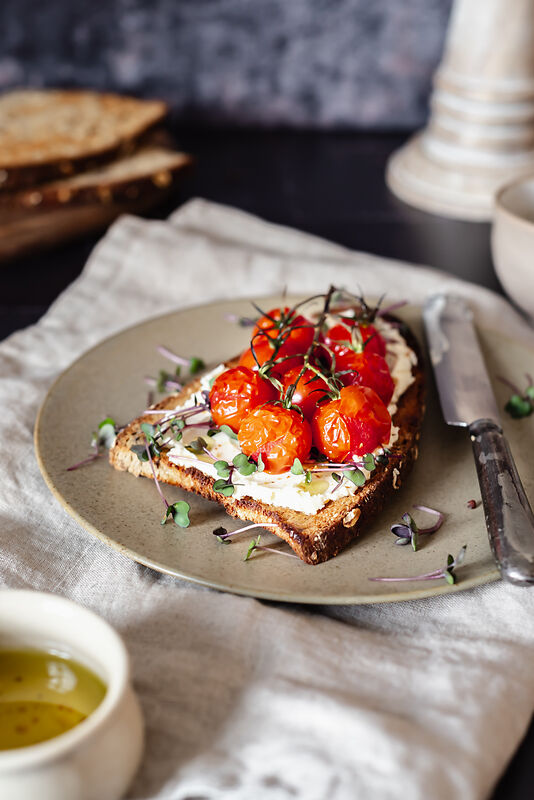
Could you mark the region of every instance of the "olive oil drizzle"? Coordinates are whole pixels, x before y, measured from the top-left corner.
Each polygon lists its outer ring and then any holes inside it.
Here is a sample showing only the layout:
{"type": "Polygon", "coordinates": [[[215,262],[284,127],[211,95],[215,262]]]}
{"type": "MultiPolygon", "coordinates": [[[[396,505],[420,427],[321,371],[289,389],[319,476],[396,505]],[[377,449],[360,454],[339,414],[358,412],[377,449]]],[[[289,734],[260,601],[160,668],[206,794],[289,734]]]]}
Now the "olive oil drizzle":
{"type": "Polygon", "coordinates": [[[55,737],[71,729],[82,722],[101,703],[106,691],[104,683],[93,673],[84,666],[70,658],[46,652],[29,650],[0,650],[0,750],[16,749],[38,743],[55,737]]]}

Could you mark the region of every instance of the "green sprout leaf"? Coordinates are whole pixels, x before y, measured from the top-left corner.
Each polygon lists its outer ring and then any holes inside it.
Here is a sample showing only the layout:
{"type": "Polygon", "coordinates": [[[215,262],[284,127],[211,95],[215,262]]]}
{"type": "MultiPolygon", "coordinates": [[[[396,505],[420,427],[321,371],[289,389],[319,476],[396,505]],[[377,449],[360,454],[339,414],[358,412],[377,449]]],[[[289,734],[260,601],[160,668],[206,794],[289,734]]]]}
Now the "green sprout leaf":
{"type": "Polygon", "coordinates": [[[295,458],[292,466],[290,472],[295,475],[300,475],[304,474],[305,471],[301,462],[299,458],[295,458]]]}
{"type": "Polygon", "coordinates": [[[375,458],[372,452],[364,455],[363,459],[363,463],[364,467],[367,471],[372,472],[376,467],[375,458]]]}
{"type": "Polygon", "coordinates": [[[262,458],[261,453],[258,454],[257,463],[257,468],[258,472],[263,472],[265,468],[265,466],[262,458]]]}
{"type": "Polygon", "coordinates": [[[227,461],[221,460],[217,460],[213,465],[216,470],[219,477],[227,479],[231,475],[231,470],[230,466],[227,461]]]}
{"type": "Polygon", "coordinates": [[[533,405],[530,398],[524,398],[517,394],[513,394],[505,406],[505,410],[512,418],[517,419],[523,418],[529,416],[533,410],[533,405]]]}
{"type": "Polygon", "coordinates": [[[257,469],[257,465],[252,461],[243,453],[239,453],[234,457],[233,462],[234,466],[238,469],[239,473],[245,476],[253,474],[257,469]]]}
{"type": "Polygon", "coordinates": [[[116,422],[111,418],[109,417],[99,423],[97,432],[93,436],[93,442],[96,442],[98,447],[104,447],[109,450],[114,444],[116,433],[116,422]]]}
{"type": "Polygon", "coordinates": [[[223,495],[227,497],[231,496],[235,492],[235,488],[231,482],[230,484],[227,480],[221,479],[214,482],[213,487],[214,491],[223,495]]]}
{"type": "Polygon", "coordinates": [[[137,455],[138,459],[142,462],[146,462],[149,460],[145,445],[134,445],[129,449],[137,455]]]}
{"type": "Polygon", "coordinates": [[[359,469],[344,472],[344,476],[354,483],[358,487],[362,487],[365,483],[365,476],[363,472],[359,469]]]}
{"type": "Polygon", "coordinates": [[[257,539],[253,539],[250,543],[248,548],[247,553],[244,559],[244,561],[248,561],[252,555],[253,551],[259,546],[260,540],[260,536],[262,535],[258,535],[257,539]]]}
{"type": "Polygon", "coordinates": [[[154,426],[148,423],[142,423],[140,427],[142,431],[149,440],[153,440],[156,433],[154,426]]]}
{"type": "Polygon", "coordinates": [[[197,437],[197,438],[193,440],[187,445],[186,444],[186,449],[196,455],[200,455],[205,454],[205,448],[206,444],[205,440],[201,437],[197,437]]]}
{"type": "Polygon", "coordinates": [[[237,440],[238,438],[237,434],[227,425],[223,424],[224,425],[221,425],[219,430],[227,435],[232,439],[237,440]]]}
{"type": "Polygon", "coordinates": [[[205,368],[205,363],[201,358],[195,357],[191,357],[189,365],[189,370],[191,375],[197,374],[197,373],[205,368]]]}
{"type": "Polygon", "coordinates": [[[98,428],[99,430],[103,428],[105,426],[110,425],[114,427],[116,426],[116,423],[114,419],[110,417],[108,417],[99,423],[98,428]]]}
{"type": "Polygon", "coordinates": [[[160,524],[164,525],[170,516],[179,527],[186,528],[190,525],[189,515],[190,509],[190,505],[184,501],[178,501],[173,504],[169,505],[166,510],[166,514],[160,524]]]}
{"type": "Polygon", "coordinates": [[[311,471],[307,470],[305,474],[305,484],[310,484],[312,480],[312,475],[311,471]]]}

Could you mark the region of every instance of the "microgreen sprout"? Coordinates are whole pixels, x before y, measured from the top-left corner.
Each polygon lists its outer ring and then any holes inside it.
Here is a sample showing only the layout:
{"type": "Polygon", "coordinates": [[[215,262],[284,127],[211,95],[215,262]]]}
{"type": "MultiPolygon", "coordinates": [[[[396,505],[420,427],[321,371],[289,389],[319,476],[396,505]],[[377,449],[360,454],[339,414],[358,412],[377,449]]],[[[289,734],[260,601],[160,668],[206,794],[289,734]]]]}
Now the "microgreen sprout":
{"type": "Polygon", "coordinates": [[[177,525],[184,528],[188,527],[190,523],[189,517],[190,505],[184,501],[178,501],[173,504],[169,504],[162,491],[156,472],[151,451],[151,444],[149,440],[149,435],[143,431],[145,438],[145,447],[146,459],[149,463],[157,491],[166,508],[164,518],[160,521],[163,526],[169,518],[172,518],[177,525]]]}
{"type": "Polygon", "coordinates": [[[232,428],[225,424],[224,424],[220,426],[219,430],[227,435],[230,439],[237,440],[238,438],[237,434],[234,432],[232,428]]]}
{"type": "Polygon", "coordinates": [[[170,391],[181,391],[184,387],[177,379],[180,375],[182,367],[186,368],[191,376],[195,375],[200,371],[205,368],[205,364],[203,360],[195,356],[188,359],[177,355],[167,348],[163,346],[157,346],[157,351],[166,358],[173,362],[177,366],[174,374],[170,373],[165,370],[160,370],[157,379],[150,377],[145,377],[145,382],[149,385],[157,389],[158,392],[162,393],[170,391]]]}
{"type": "Polygon", "coordinates": [[[216,493],[220,493],[224,496],[228,497],[234,494],[235,488],[230,478],[226,479],[220,479],[215,481],[213,485],[213,489],[216,493]]]}
{"type": "Polygon", "coordinates": [[[459,567],[464,561],[467,545],[463,545],[455,559],[450,553],[447,557],[447,562],[446,566],[431,572],[420,575],[408,577],[375,577],[369,578],[370,581],[381,582],[394,582],[417,581],[421,581],[445,579],[447,583],[451,585],[456,582],[455,568],[459,567]]]}
{"type": "Polygon", "coordinates": [[[498,378],[501,382],[509,387],[513,393],[504,407],[506,412],[514,419],[520,419],[529,416],[534,410],[534,379],[529,373],[525,374],[526,387],[523,392],[517,385],[506,378],[501,376],[498,378]]]}
{"type": "Polygon", "coordinates": [[[212,532],[220,542],[230,544],[229,538],[256,528],[260,528],[277,527],[277,523],[254,523],[238,529],[229,533],[224,527],[219,527],[212,532]]]}
{"type": "Polygon", "coordinates": [[[223,460],[217,460],[213,465],[216,471],[218,476],[226,479],[230,477],[232,471],[230,466],[227,461],[223,460]]]}
{"type": "Polygon", "coordinates": [[[244,561],[249,561],[252,555],[255,550],[260,550],[294,558],[300,560],[298,556],[295,553],[282,550],[272,546],[260,545],[260,539],[261,535],[259,534],[257,538],[252,540],[249,545],[244,561]]]}
{"type": "Polygon", "coordinates": [[[300,475],[304,474],[305,471],[301,462],[299,458],[296,457],[290,470],[292,474],[296,475],[300,475]]]}
{"type": "Polygon", "coordinates": [[[238,453],[233,459],[233,464],[237,469],[241,475],[248,476],[252,474],[257,471],[257,465],[254,461],[250,459],[243,453],[238,453]]]}
{"type": "Polygon", "coordinates": [[[416,523],[411,515],[407,512],[402,515],[402,523],[396,523],[391,526],[391,531],[397,538],[395,542],[396,545],[404,545],[411,544],[413,550],[417,551],[419,542],[419,536],[434,533],[441,527],[444,517],[442,513],[426,506],[418,505],[414,505],[413,508],[436,516],[437,520],[434,525],[424,528],[420,528],[416,523]]]}
{"type": "Polygon", "coordinates": [[[178,501],[167,506],[165,515],[161,522],[163,526],[166,522],[170,516],[178,526],[184,528],[189,527],[190,523],[189,517],[190,507],[188,503],[184,501],[178,501]]]}
{"type": "Polygon", "coordinates": [[[73,471],[89,464],[96,460],[101,456],[104,449],[110,449],[114,443],[116,435],[119,429],[112,417],[107,417],[98,424],[97,431],[93,432],[91,440],[91,445],[93,452],[87,457],[81,461],[74,464],[67,468],[67,471],[73,471]]]}
{"type": "Polygon", "coordinates": [[[357,468],[355,469],[346,471],[343,475],[358,487],[364,486],[366,478],[364,474],[361,469],[357,468]]]}

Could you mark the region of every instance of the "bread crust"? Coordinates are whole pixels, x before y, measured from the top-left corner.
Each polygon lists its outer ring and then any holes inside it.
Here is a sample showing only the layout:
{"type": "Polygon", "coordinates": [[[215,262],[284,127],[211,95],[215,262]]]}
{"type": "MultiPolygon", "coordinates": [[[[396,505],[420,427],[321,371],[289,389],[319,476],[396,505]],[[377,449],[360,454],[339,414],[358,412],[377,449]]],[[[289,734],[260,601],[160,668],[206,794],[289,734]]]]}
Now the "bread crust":
{"type": "MultiPolygon", "coordinates": [[[[172,464],[165,452],[153,463],[159,481],[177,486],[222,504],[229,515],[254,523],[275,523],[269,530],[285,541],[302,560],[310,564],[319,564],[335,556],[360,534],[366,525],[387,505],[390,495],[400,488],[418,456],[418,444],[425,407],[425,380],[421,353],[417,340],[404,325],[401,331],[408,345],[417,354],[417,364],[413,368],[414,381],[399,399],[393,422],[399,429],[398,439],[391,448],[393,455],[385,465],[378,464],[368,481],[352,495],[331,501],[313,515],[263,503],[250,497],[238,499],[223,496],[213,490],[214,479],[194,467],[185,467],[172,464]]],[[[117,469],[152,478],[150,464],[140,461],[130,449],[134,444],[145,443],[140,428],[141,423],[153,421],[153,417],[146,415],[135,419],[119,433],[109,455],[110,463],[117,469]]],[[[180,395],[167,397],[153,407],[163,410],[174,407],[199,388],[199,381],[195,380],[180,395]]]]}
{"type": "Polygon", "coordinates": [[[165,118],[169,109],[164,102],[156,100],[146,101],[120,95],[79,90],[71,91],[49,90],[17,90],[0,96],[0,120],[2,127],[0,138],[0,192],[9,191],[92,169],[105,162],[129,152],[140,138],[165,118]],[[69,125],[70,118],[62,120],[62,114],[75,117],[75,123],[69,125]],[[76,136],[68,129],[78,127],[76,136]],[[24,128],[24,139],[20,135],[20,128],[24,128]]]}
{"type": "Polygon", "coordinates": [[[98,204],[108,206],[114,203],[131,202],[146,196],[161,195],[171,191],[178,175],[182,176],[193,164],[192,157],[184,153],[153,147],[139,149],[133,154],[96,169],[83,172],[72,177],[43,184],[14,192],[0,192],[0,207],[39,210],[98,204]],[[146,162],[146,167],[138,164],[142,159],[146,162]],[[151,157],[154,163],[150,164],[151,157]]]}

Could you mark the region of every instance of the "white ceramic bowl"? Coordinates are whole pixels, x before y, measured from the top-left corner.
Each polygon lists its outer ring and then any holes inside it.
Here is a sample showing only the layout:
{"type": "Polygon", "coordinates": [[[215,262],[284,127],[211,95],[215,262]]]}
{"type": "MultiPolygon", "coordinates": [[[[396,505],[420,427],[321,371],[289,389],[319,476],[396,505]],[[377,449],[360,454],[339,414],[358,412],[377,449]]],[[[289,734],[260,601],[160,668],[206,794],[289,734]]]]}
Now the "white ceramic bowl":
{"type": "Polygon", "coordinates": [[[496,195],[492,237],[492,252],[496,272],[506,292],[525,311],[534,318],[534,176],[511,183],[501,189],[496,195]]]}
{"type": "Polygon", "coordinates": [[[0,752],[0,799],[5,800],[118,800],[126,791],[140,762],[143,744],[143,725],[139,705],[131,687],[128,653],[120,637],[104,620],[79,605],[58,596],[31,591],[6,590],[0,591],[0,649],[27,647],[43,650],[52,648],[65,651],[100,677],[107,686],[107,693],[101,703],[85,721],[57,737],[28,747],[0,752]]]}

